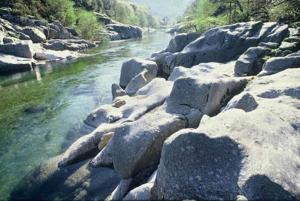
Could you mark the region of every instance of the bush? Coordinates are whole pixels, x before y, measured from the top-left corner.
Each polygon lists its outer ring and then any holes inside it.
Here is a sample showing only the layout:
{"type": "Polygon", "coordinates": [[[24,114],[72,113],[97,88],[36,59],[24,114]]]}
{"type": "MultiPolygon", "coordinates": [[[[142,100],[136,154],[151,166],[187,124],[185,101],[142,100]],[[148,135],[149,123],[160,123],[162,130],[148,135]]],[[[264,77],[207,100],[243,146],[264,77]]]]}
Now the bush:
{"type": "Polygon", "coordinates": [[[76,12],[77,18],[75,28],[81,37],[85,39],[92,40],[100,40],[99,35],[100,37],[100,32],[104,30],[103,26],[101,26],[97,20],[96,16],[91,12],[86,11],[82,9],[78,9],[76,12]]]}
{"type": "Polygon", "coordinates": [[[227,23],[228,19],[226,15],[214,16],[213,15],[219,5],[217,3],[213,3],[209,0],[197,0],[186,10],[185,14],[186,18],[182,19],[182,23],[186,26],[184,26],[186,30],[192,29],[196,29],[192,31],[203,32],[213,27],[223,25],[227,23]]]}

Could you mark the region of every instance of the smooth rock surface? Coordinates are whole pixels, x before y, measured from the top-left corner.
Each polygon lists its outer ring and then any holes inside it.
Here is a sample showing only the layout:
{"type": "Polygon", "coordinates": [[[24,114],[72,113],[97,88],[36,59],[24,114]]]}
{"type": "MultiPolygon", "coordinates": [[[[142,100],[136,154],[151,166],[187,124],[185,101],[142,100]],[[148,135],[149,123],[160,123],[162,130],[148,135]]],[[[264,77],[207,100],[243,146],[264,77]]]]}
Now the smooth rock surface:
{"type": "Polygon", "coordinates": [[[227,62],[238,57],[250,47],[256,46],[261,42],[273,42],[280,43],[288,34],[288,26],[286,25],[280,26],[274,23],[248,22],[246,23],[241,23],[210,29],[188,45],[181,51],[170,55],[166,55],[162,57],[156,56],[155,60],[159,59],[159,69],[164,68],[163,71],[167,74],[172,72],[173,68],[177,66],[191,67],[200,63],[213,62],[227,62]]]}
{"type": "Polygon", "coordinates": [[[300,66],[300,54],[298,53],[294,53],[296,54],[291,54],[284,57],[274,57],[267,60],[263,67],[263,71],[259,74],[260,76],[273,74],[284,70],[290,68],[299,68],[300,66]]]}
{"type": "Polygon", "coordinates": [[[24,42],[8,44],[4,44],[0,45],[0,53],[2,53],[17,56],[17,57],[32,58],[34,53],[33,54],[32,43],[30,42],[26,42],[22,41],[24,42]]]}
{"type": "MultiPolygon", "coordinates": [[[[203,118],[198,129],[188,129],[180,131],[168,138],[164,145],[156,180],[151,195],[151,199],[165,200],[180,199],[218,200],[223,199],[235,200],[238,196],[242,196],[249,200],[296,200],[300,198],[299,172],[300,158],[298,152],[300,147],[299,110],[299,69],[289,69],[273,75],[261,77],[251,82],[245,91],[252,94],[259,106],[246,113],[247,105],[241,105],[239,110],[234,106],[228,108],[216,116],[211,118],[207,116],[203,118]]],[[[240,95],[235,101],[244,99],[244,95],[240,95]]]]}
{"type": "Polygon", "coordinates": [[[120,82],[120,86],[124,88],[128,85],[133,78],[143,71],[146,70],[148,71],[148,76],[151,77],[155,77],[157,74],[157,68],[158,68],[156,63],[152,61],[146,60],[136,59],[132,59],[128,61],[123,63],[121,71],[120,82]]]}
{"type": "Polygon", "coordinates": [[[251,47],[243,54],[242,54],[236,62],[234,72],[235,70],[235,74],[239,76],[246,76],[255,75],[259,73],[262,69],[263,63],[262,59],[267,55],[271,53],[271,50],[267,48],[263,47],[251,47]]]}
{"type": "Polygon", "coordinates": [[[22,33],[23,33],[29,36],[33,43],[41,43],[46,41],[46,37],[44,33],[38,29],[36,28],[30,27],[26,27],[22,29],[22,33]]]}

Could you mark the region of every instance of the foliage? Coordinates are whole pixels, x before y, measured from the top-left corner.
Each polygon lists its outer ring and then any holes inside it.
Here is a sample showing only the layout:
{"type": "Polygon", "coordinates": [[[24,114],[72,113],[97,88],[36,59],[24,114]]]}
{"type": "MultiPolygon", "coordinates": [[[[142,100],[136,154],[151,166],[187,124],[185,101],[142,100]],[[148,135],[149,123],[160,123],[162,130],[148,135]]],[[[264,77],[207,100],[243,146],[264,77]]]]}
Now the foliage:
{"type": "Polygon", "coordinates": [[[179,21],[184,24],[187,29],[192,29],[197,31],[202,32],[212,27],[224,24],[231,23],[253,20],[270,21],[278,21],[291,24],[298,25],[294,22],[300,21],[300,0],[248,0],[196,0],[186,11],[183,18],[179,21]]]}
{"type": "Polygon", "coordinates": [[[218,6],[218,4],[217,3],[213,3],[209,0],[197,0],[186,10],[185,14],[185,18],[181,19],[182,23],[186,25],[185,28],[188,29],[195,29],[192,31],[203,32],[207,30],[207,29],[225,24],[227,21],[227,17],[224,15],[219,16],[215,16],[213,15],[216,10],[218,6]]]}
{"type": "Polygon", "coordinates": [[[91,12],[86,11],[82,9],[77,9],[76,12],[77,20],[75,27],[75,28],[82,38],[84,38],[90,40],[100,40],[99,34],[104,28],[99,24],[95,15],[91,12]]]}

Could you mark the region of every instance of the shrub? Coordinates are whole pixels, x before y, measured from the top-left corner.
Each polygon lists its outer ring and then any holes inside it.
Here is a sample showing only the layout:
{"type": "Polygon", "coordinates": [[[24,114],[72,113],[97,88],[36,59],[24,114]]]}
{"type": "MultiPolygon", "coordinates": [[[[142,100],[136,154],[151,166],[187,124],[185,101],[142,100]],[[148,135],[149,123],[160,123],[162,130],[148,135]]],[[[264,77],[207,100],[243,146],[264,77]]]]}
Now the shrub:
{"type": "Polygon", "coordinates": [[[82,38],[90,40],[99,40],[100,38],[99,39],[100,32],[104,29],[103,26],[101,26],[97,20],[96,16],[91,12],[86,11],[82,9],[78,9],[76,12],[77,18],[75,28],[82,38]]]}

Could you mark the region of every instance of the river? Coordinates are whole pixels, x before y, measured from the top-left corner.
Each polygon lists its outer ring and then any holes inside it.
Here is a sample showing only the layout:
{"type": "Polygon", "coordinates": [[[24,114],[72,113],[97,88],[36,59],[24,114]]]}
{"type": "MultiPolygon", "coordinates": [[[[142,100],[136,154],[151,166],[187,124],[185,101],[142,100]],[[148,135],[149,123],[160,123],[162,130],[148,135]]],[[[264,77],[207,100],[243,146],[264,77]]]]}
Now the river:
{"type": "Polygon", "coordinates": [[[147,58],[153,53],[161,50],[165,48],[170,40],[170,36],[162,32],[156,32],[147,34],[140,40],[131,40],[119,42],[112,42],[103,47],[101,47],[91,50],[95,55],[81,58],[74,62],[65,64],[49,64],[36,68],[35,71],[17,74],[10,76],[0,77],[0,200],[6,200],[14,187],[27,173],[44,161],[63,152],[69,144],[79,137],[76,131],[80,128],[85,117],[96,107],[111,102],[111,87],[112,83],[118,83],[122,63],[131,58],[147,58]]]}

